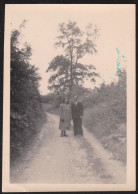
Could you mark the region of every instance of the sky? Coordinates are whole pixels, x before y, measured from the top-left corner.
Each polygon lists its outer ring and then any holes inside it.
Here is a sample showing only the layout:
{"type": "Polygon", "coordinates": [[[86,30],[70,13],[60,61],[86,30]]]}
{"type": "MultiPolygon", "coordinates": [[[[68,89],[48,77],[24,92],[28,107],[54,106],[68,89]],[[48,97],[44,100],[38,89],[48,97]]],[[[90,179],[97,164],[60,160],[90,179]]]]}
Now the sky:
{"type": "MultiPolygon", "coordinates": [[[[131,53],[133,45],[132,41],[135,35],[135,5],[129,4],[109,4],[100,4],[102,5],[95,4],[91,4],[87,5],[83,4],[78,5],[68,4],[63,5],[61,4],[42,4],[44,5],[36,4],[10,4],[6,6],[6,18],[5,22],[8,27],[9,32],[13,29],[18,29],[23,20],[27,20],[25,27],[22,31],[24,41],[28,42],[32,46],[32,51],[31,64],[32,64],[39,68],[39,73],[42,78],[40,82],[40,93],[44,95],[50,92],[47,87],[50,74],[46,73],[46,69],[48,68],[50,62],[55,56],[59,55],[64,54],[63,50],[58,48],[57,50],[54,46],[58,32],[58,25],[63,22],[72,21],[76,21],[79,27],[83,30],[90,23],[97,25],[100,30],[100,36],[96,41],[98,53],[95,55],[87,55],[80,61],[85,64],[91,64],[95,66],[97,72],[101,74],[101,78],[97,79],[95,86],[98,87],[104,80],[107,85],[116,79],[117,63],[118,54],[116,48],[120,50],[120,69],[127,68],[127,64],[131,59],[131,53]],[[126,56],[122,59],[121,56],[126,56]]],[[[85,82],[85,87],[92,88],[94,87],[93,83],[85,82]]]]}

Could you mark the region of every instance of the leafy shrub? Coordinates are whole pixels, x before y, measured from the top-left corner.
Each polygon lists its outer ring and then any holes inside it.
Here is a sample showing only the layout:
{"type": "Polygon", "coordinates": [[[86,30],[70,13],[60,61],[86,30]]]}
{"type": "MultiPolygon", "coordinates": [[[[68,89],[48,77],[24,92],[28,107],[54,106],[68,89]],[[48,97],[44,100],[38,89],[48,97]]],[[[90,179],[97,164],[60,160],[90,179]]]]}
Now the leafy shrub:
{"type": "Polygon", "coordinates": [[[85,104],[85,108],[83,120],[84,125],[98,138],[99,138],[103,145],[111,151],[115,157],[116,158],[121,160],[126,163],[126,71],[122,71],[120,75],[119,80],[117,84],[113,84],[107,85],[107,86],[103,84],[100,89],[97,89],[97,91],[92,93],[87,99],[87,100],[85,104]],[[122,124],[125,127],[121,128],[122,124]]]}
{"type": "Polygon", "coordinates": [[[46,116],[40,101],[40,97],[39,90],[38,91],[40,77],[38,74],[38,69],[34,66],[29,63],[29,60],[32,53],[31,52],[31,48],[26,42],[23,48],[21,48],[20,41],[20,31],[16,30],[14,30],[11,34],[11,73],[11,81],[10,102],[11,100],[10,107],[10,140],[11,160],[15,159],[18,155],[20,155],[24,147],[26,142],[28,141],[32,134],[38,133],[42,124],[46,121],[46,116]]]}

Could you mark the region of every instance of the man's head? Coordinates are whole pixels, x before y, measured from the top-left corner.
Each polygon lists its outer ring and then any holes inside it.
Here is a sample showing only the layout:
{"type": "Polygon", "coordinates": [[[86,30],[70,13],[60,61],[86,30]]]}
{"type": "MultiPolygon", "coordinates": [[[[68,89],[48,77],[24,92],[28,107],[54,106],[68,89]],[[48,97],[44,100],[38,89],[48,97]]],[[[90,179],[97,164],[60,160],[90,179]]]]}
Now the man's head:
{"type": "Polygon", "coordinates": [[[75,101],[74,100],[72,96],[69,101],[71,104],[75,101]]]}
{"type": "Polygon", "coordinates": [[[74,98],[73,98],[76,103],[78,100],[78,95],[75,95],[74,98]]]}
{"type": "Polygon", "coordinates": [[[79,96],[78,101],[78,102],[85,103],[85,102],[87,99],[87,97],[85,96],[79,96]]]}

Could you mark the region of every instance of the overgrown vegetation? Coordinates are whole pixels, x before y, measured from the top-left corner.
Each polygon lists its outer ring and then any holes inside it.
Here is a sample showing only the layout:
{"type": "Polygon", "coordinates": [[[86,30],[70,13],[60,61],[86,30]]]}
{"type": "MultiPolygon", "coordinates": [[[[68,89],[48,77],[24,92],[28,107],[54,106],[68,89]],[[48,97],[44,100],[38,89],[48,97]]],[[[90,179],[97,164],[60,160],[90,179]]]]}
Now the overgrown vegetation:
{"type": "Polygon", "coordinates": [[[63,98],[61,94],[55,93],[49,93],[49,94],[42,96],[41,97],[41,101],[43,105],[44,110],[47,112],[48,112],[52,113],[57,114],[59,113],[59,109],[60,103],[64,102],[63,101],[63,98]]]}
{"type": "Polygon", "coordinates": [[[30,46],[26,43],[22,47],[20,43],[21,33],[19,30],[13,30],[11,34],[11,68],[10,72],[11,74],[10,107],[10,149],[11,159],[13,160],[20,155],[27,141],[28,141],[32,134],[38,133],[42,124],[44,123],[46,119],[44,111],[40,101],[40,96],[38,88],[39,88],[39,80],[41,79],[38,74],[38,70],[35,66],[31,65],[29,61],[32,54],[30,46]]]}
{"type": "Polygon", "coordinates": [[[101,88],[96,90],[90,95],[85,103],[85,108],[83,120],[84,125],[101,141],[105,148],[106,148],[110,151],[112,156],[124,162],[126,162],[126,72],[123,70],[120,74],[119,80],[117,84],[111,83],[113,84],[108,85],[102,84],[101,88]]]}

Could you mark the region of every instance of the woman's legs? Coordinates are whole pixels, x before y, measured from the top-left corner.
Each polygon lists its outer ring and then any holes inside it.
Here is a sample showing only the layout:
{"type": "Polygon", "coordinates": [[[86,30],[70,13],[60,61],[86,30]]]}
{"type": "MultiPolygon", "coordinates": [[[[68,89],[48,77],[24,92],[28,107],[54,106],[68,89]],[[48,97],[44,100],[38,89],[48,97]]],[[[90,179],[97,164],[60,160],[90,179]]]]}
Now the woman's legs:
{"type": "Polygon", "coordinates": [[[65,129],[64,132],[64,136],[67,136],[66,131],[65,129]]]}
{"type": "Polygon", "coordinates": [[[67,136],[66,131],[67,130],[61,130],[61,137],[66,136],[67,136]]]}
{"type": "Polygon", "coordinates": [[[63,137],[64,133],[63,129],[62,131],[61,129],[61,137],[63,137]]]}

